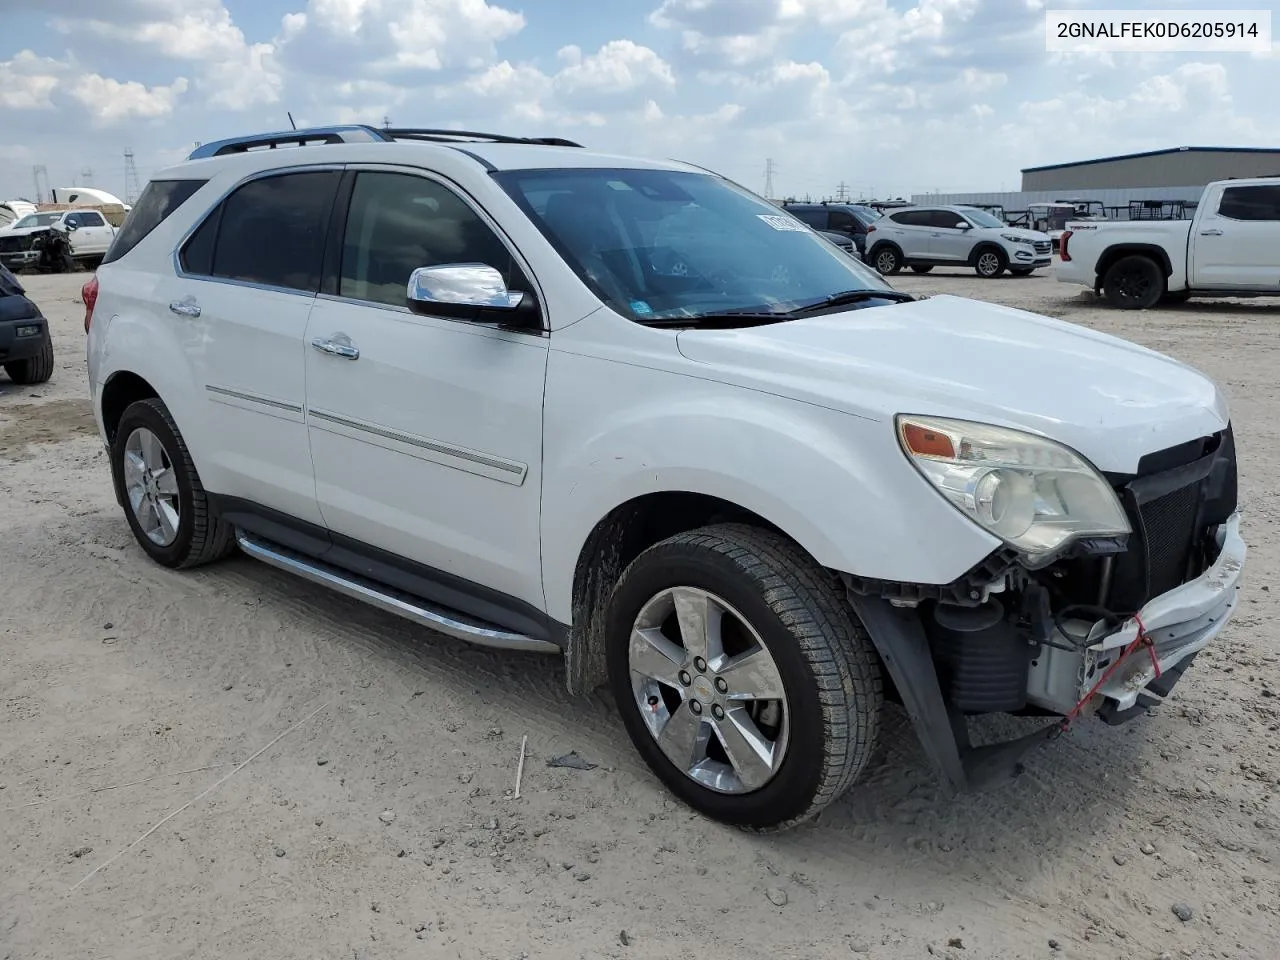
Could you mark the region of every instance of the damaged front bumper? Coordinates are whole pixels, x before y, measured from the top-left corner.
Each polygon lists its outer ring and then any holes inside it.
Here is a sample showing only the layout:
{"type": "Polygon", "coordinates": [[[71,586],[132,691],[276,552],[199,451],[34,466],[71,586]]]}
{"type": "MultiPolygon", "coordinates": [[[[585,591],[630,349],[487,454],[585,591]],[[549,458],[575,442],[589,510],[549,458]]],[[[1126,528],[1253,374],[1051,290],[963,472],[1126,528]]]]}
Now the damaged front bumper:
{"type": "Polygon", "coordinates": [[[1168,676],[1175,680],[1190,660],[1222,631],[1238,605],[1240,583],[1247,547],[1240,534],[1240,513],[1236,513],[1217,530],[1218,557],[1202,575],[1151,600],[1120,629],[1086,648],[1080,697],[1087,697],[1100,678],[1139,637],[1139,619],[1152,647],[1135,651],[1094,692],[1085,710],[1094,709],[1103,720],[1120,723],[1161,702],[1172,684],[1158,682],[1168,676]]]}

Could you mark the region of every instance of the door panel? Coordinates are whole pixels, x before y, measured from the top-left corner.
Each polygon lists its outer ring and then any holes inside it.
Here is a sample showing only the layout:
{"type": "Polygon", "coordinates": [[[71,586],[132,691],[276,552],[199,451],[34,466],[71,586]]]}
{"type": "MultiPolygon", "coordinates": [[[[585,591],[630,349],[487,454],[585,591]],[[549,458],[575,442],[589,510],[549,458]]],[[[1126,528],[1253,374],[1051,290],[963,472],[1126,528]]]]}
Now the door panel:
{"type": "Polygon", "coordinates": [[[207,488],[221,495],[253,502],[314,525],[324,523],[316,501],[305,416],[305,373],[304,336],[318,286],[326,230],[340,171],[324,170],[275,175],[254,180],[237,189],[204,220],[181,248],[179,273],[159,295],[175,323],[185,328],[184,347],[203,398],[202,478],[207,488]]]}
{"type": "Polygon", "coordinates": [[[362,171],[356,176],[344,238],[337,296],[320,296],[310,316],[306,336],[307,420],[321,513],[332,532],[543,609],[539,535],[543,397],[548,345],[545,336],[413,313],[403,306],[408,275],[415,267],[454,262],[483,262],[499,268],[517,286],[511,254],[470,206],[437,181],[404,173],[362,171]],[[311,346],[313,340],[349,348],[344,355],[311,346]]]}
{"type": "Polygon", "coordinates": [[[1280,185],[1213,186],[1202,200],[1203,213],[1191,224],[1189,277],[1194,288],[1280,290],[1280,185]]]}
{"type": "Polygon", "coordinates": [[[964,220],[959,215],[941,211],[936,211],[929,214],[932,227],[930,234],[930,255],[933,259],[952,262],[965,262],[973,245],[972,230],[958,229],[953,225],[964,220]]]}

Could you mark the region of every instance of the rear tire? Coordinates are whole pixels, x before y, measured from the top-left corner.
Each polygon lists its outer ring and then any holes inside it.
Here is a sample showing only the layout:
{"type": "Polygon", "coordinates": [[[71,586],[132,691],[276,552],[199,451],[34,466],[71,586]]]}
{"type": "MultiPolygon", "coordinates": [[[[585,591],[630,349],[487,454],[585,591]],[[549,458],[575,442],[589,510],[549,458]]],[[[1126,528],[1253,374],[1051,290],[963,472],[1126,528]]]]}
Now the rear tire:
{"type": "Polygon", "coordinates": [[[1158,304],[1167,291],[1166,277],[1160,267],[1152,258],[1139,254],[1121,257],[1107,270],[1103,280],[1103,292],[1109,303],[1119,309],[1148,309],[1158,304]]]}
{"type": "Polygon", "coordinates": [[[895,275],[902,269],[903,263],[901,254],[894,246],[884,245],[872,250],[872,266],[882,275],[895,275]]]}
{"type": "Polygon", "coordinates": [[[814,564],[794,543],[775,533],[744,525],[722,524],[678,534],[646,550],[629,565],[613,591],[606,613],[607,662],[611,687],[630,737],[647,764],[674,794],[705,815],[730,824],[760,830],[785,828],[814,817],[856,781],[875,751],[882,701],[882,678],[867,635],[831,575],[814,564]],[[701,621],[687,614],[702,609],[701,621]]]}
{"type": "Polygon", "coordinates": [[[111,463],[118,501],[124,506],[127,520],[140,546],[155,562],[170,568],[191,568],[223,558],[235,549],[234,528],[214,515],[185,442],[164,403],[156,397],[131,403],[118,421],[111,449],[111,463]]]}
{"type": "Polygon", "coordinates": [[[4,370],[12,382],[21,385],[32,385],[46,382],[51,379],[54,369],[54,357],[51,336],[46,328],[40,351],[36,356],[4,364],[4,370]]]}

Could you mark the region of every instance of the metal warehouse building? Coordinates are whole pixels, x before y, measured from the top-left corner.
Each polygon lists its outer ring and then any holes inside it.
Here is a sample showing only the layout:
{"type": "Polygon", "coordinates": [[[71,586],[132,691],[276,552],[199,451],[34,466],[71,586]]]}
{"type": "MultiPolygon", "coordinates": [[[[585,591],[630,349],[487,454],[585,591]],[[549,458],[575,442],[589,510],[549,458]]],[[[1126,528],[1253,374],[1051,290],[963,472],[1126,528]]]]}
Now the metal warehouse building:
{"type": "Polygon", "coordinates": [[[1084,161],[1027,168],[1022,170],[1022,191],[1068,191],[1203,186],[1212,181],[1236,177],[1251,177],[1280,174],[1280,148],[1178,147],[1167,149],[1084,161]]]}
{"type": "Polygon", "coordinates": [[[1167,149],[1022,169],[1022,191],[954,194],[915,194],[911,200],[923,204],[1001,204],[1006,211],[1025,210],[1030,203],[1083,199],[1095,200],[1112,209],[1124,208],[1132,201],[1196,201],[1209,182],[1233,177],[1280,176],[1280,148],[1177,147],[1167,149]]]}

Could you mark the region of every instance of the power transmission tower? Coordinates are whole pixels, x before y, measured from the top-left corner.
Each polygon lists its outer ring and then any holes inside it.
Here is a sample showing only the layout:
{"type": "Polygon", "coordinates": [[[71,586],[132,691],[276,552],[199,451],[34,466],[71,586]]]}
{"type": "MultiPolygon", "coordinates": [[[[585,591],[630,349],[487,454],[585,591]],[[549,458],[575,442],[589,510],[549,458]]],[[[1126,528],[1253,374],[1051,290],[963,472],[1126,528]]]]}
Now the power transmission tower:
{"type": "Polygon", "coordinates": [[[43,180],[43,190],[49,190],[49,184],[46,167],[43,165],[36,165],[32,167],[36,193],[34,202],[38,203],[43,202],[42,182],[43,180]]]}
{"type": "Polygon", "coordinates": [[[839,202],[847,202],[849,198],[849,190],[848,185],[844,182],[842,180],[838,186],[836,198],[839,202]]]}
{"type": "Polygon", "coordinates": [[[390,130],[391,123],[390,118],[386,115],[384,115],[383,120],[383,130],[390,130]]]}
{"type": "Polygon", "coordinates": [[[141,191],[138,173],[136,167],[134,154],[131,148],[126,148],[124,152],[125,166],[125,202],[131,205],[135,203],[137,198],[141,191]]]}
{"type": "Polygon", "coordinates": [[[766,199],[772,199],[774,191],[774,183],[773,178],[776,171],[774,159],[770,158],[766,160],[765,175],[765,185],[764,194],[766,199]]]}

